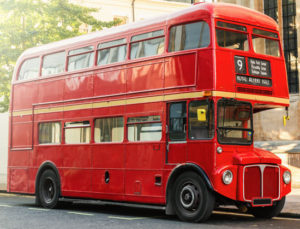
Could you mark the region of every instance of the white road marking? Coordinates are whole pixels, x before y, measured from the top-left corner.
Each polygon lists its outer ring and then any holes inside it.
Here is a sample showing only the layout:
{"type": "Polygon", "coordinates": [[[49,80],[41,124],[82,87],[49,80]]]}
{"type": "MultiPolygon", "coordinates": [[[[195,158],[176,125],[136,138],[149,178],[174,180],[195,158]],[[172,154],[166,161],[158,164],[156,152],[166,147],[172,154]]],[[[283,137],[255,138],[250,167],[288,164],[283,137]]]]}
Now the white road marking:
{"type": "Polygon", "coordinates": [[[150,217],[124,217],[112,216],[108,216],[108,218],[113,219],[128,220],[128,221],[135,220],[139,220],[148,218],[150,217]]]}
{"type": "MultiPolygon", "coordinates": [[[[253,218],[254,216],[246,214],[239,213],[229,212],[213,211],[213,213],[227,215],[231,215],[240,216],[247,217],[251,217],[253,218]]],[[[294,221],[300,221],[300,218],[296,218],[284,217],[274,217],[271,219],[276,220],[294,221]]]]}
{"type": "Polygon", "coordinates": [[[300,221],[300,218],[293,218],[279,217],[274,217],[271,219],[278,220],[293,221],[300,221]]]}
{"type": "Polygon", "coordinates": [[[29,210],[42,211],[49,211],[49,209],[37,208],[28,208],[29,210]]]}
{"type": "Polygon", "coordinates": [[[74,214],[79,215],[90,216],[94,216],[94,214],[85,213],[79,212],[68,212],[68,214],[74,214]]]}
{"type": "Polygon", "coordinates": [[[4,204],[0,204],[0,207],[12,207],[12,206],[4,204]]]}

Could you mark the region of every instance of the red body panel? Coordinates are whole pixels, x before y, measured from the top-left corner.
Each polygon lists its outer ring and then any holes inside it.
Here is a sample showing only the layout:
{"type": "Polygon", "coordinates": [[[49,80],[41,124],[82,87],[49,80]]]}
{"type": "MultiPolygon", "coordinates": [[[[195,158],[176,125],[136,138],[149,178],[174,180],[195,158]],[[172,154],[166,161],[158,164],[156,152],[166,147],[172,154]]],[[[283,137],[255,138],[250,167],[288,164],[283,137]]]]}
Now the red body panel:
{"type": "Polygon", "coordinates": [[[166,191],[171,172],[177,168],[188,163],[200,167],[205,173],[215,192],[234,200],[248,202],[260,197],[262,188],[266,191],[263,196],[277,201],[291,191],[291,184],[285,185],[281,178],[286,168],[282,166],[279,158],[268,152],[254,148],[253,144],[248,146],[236,145],[222,145],[218,142],[216,130],[213,139],[193,140],[187,139],[181,142],[168,142],[168,104],[174,102],[210,99],[214,101],[215,120],[217,120],[216,102],[223,97],[236,99],[250,102],[255,110],[280,106],[288,106],[288,94],[284,58],[255,54],[251,49],[247,52],[217,47],[215,35],[215,22],[219,20],[240,23],[250,31],[254,28],[263,28],[278,33],[278,27],[274,21],[265,15],[248,9],[226,4],[200,4],[169,16],[125,26],[110,30],[54,43],[25,51],[18,61],[14,74],[12,88],[9,161],[8,166],[8,192],[34,193],[38,171],[45,162],[52,163],[58,170],[61,183],[61,195],[68,197],[79,197],[161,204],[166,204],[166,191]],[[70,50],[91,45],[95,47],[100,43],[126,37],[128,50],[131,36],[156,30],[165,30],[165,50],[161,55],[130,60],[128,54],[124,62],[88,68],[72,72],[67,72],[49,77],[41,77],[23,82],[17,80],[18,72],[23,61],[29,58],[42,56],[62,50],[70,50]],[[174,52],[168,52],[169,29],[174,25],[203,20],[209,25],[211,41],[208,47],[174,52]],[[246,58],[255,58],[270,61],[272,75],[272,87],[265,87],[241,84],[237,83],[234,62],[234,56],[242,56],[246,58]],[[163,135],[160,140],[153,142],[130,142],[127,135],[128,117],[159,116],[163,135]],[[93,139],[94,133],[94,119],[109,117],[124,117],[124,140],[119,143],[95,143],[93,139]],[[91,141],[87,144],[66,144],[64,138],[65,122],[90,121],[91,141]],[[39,123],[60,122],[62,135],[59,144],[39,144],[39,123]],[[222,183],[222,173],[228,169],[233,172],[233,181],[229,186],[222,183]],[[223,148],[222,154],[215,151],[219,145],[223,148]]]}

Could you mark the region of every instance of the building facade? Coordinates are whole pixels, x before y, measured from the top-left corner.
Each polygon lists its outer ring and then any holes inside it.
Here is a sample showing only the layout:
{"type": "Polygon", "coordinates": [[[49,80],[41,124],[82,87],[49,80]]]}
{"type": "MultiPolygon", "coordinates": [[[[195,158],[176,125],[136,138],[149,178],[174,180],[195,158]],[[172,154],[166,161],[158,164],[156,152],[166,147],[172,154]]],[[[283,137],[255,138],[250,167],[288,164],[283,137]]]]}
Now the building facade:
{"type": "Polygon", "coordinates": [[[110,21],[117,18],[122,20],[122,23],[131,23],[131,22],[143,20],[148,18],[155,17],[173,12],[191,6],[191,3],[195,0],[179,0],[175,1],[153,0],[115,0],[111,1],[101,0],[70,0],[71,3],[77,4],[88,7],[99,9],[98,11],[92,15],[99,20],[106,21],[110,21]]]}

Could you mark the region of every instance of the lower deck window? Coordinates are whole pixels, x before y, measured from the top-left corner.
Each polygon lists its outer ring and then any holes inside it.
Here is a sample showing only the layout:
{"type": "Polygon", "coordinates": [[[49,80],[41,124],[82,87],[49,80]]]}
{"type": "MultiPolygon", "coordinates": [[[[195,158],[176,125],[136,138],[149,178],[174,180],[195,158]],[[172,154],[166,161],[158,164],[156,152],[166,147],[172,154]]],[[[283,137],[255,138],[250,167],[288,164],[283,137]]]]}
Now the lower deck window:
{"type": "Polygon", "coordinates": [[[128,140],[133,142],[140,141],[160,141],[162,137],[162,125],[160,120],[160,116],[146,116],[144,117],[136,117],[128,118],[128,140]]]}
{"type": "Polygon", "coordinates": [[[39,123],[39,144],[58,144],[60,143],[61,135],[61,126],[60,122],[50,122],[46,123],[39,123]]]}
{"type": "Polygon", "coordinates": [[[211,139],[214,135],[214,121],[213,106],[213,102],[211,101],[204,100],[200,101],[192,101],[189,105],[189,137],[191,140],[206,139],[211,139]]]}
{"type": "Polygon", "coordinates": [[[105,142],[122,142],[124,137],[123,117],[112,117],[110,118],[100,118],[95,120],[94,135],[94,139],[96,143],[105,142]]]}
{"type": "Polygon", "coordinates": [[[88,121],[85,121],[81,122],[66,122],[65,125],[65,142],[66,144],[70,144],[89,143],[90,141],[91,135],[91,131],[90,122],[88,121]]]}

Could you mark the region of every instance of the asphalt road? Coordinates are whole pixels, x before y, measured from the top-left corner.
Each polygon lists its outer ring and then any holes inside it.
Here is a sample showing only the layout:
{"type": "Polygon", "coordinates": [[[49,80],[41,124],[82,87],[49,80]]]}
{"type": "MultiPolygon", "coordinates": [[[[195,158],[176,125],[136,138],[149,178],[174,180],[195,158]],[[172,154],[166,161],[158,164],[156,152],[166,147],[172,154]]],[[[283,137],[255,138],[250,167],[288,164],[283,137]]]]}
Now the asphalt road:
{"type": "Polygon", "coordinates": [[[34,204],[34,197],[30,196],[24,196],[0,193],[0,229],[49,229],[54,228],[65,229],[70,228],[74,229],[79,228],[96,228],[103,229],[107,228],[111,229],[113,228],[120,229],[124,228],[129,229],[140,228],[151,229],[170,228],[174,229],[179,228],[199,228],[203,229],[210,228],[273,228],[300,228],[300,218],[277,217],[270,220],[257,219],[248,215],[225,211],[214,211],[213,214],[207,222],[201,224],[181,222],[175,217],[166,216],[162,210],[146,209],[118,206],[105,205],[92,203],[86,203],[85,201],[67,202],[62,204],[60,208],[48,210],[50,209],[37,208],[34,204]]]}

